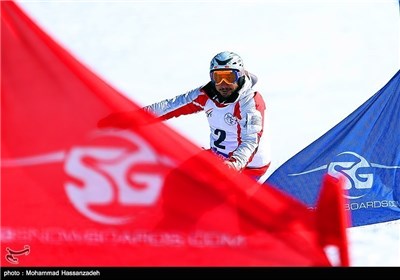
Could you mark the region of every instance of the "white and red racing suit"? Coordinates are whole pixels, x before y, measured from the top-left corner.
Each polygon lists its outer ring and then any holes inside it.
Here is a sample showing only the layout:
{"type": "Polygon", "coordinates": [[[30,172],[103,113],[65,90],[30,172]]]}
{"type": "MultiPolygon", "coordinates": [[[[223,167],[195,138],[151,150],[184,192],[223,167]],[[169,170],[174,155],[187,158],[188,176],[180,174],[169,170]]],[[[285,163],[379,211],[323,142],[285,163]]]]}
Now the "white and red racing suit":
{"type": "Polygon", "coordinates": [[[216,154],[234,163],[236,169],[258,180],[267,170],[270,164],[270,157],[269,144],[266,139],[264,128],[267,124],[264,116],[266,108],[263,98],[260,93],[256,91],[252,88],[257,81],[257,79],[254,75],[247,72],[241,87],[229,97],[225,99],[217,92],[212,82],[177,96],[173,98],[164,100],[142,108],[163,120],[180,116],[204,111],[210,127],[210,149],[216,154]]]}

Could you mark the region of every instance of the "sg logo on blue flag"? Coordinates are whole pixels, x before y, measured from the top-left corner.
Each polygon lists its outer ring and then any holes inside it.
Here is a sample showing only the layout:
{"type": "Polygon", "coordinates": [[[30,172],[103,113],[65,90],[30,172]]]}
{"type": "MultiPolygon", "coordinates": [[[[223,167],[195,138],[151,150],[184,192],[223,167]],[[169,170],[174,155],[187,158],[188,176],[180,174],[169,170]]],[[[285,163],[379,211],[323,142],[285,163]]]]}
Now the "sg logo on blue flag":
{"type": "Polygon", "coordinates": [[[310,207],[315,207],[320,189],[323,175],[327,173],[334,176],[341,174],[345,179],[345,183],[343,195],[347,198],[346,210],[351,211],[351,226],[358,226],[400,219],[400,70],[394,77],[379,91],[346,118],[318,139],[287,161],[270,175],[266,182],[292,195],[310,207]]]}

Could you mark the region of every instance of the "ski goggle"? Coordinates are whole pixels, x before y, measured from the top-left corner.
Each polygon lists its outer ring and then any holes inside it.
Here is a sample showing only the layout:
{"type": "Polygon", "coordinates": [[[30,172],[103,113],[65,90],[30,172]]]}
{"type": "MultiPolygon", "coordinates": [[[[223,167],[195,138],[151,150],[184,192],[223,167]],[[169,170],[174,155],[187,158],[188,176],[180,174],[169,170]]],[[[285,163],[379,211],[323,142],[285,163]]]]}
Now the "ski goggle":
{"type": "Polygon", "coordinates": [[[239,71],[235,70],[215,70],[217,71],[213,71],[210,73],[211,79],[216,85],[220,85],[224,80],[227,84],[233,84],[237,82],[240,76],[240,75],[239,71]]]}

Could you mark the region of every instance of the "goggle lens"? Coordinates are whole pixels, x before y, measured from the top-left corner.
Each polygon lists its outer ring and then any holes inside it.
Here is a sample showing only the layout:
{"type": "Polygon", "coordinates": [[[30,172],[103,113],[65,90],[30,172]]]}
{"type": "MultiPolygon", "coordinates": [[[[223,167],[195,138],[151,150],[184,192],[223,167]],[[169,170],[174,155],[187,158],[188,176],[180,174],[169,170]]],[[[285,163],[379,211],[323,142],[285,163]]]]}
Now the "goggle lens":
{"type": "Polygon", "coordinates": [[[219,85],[224,81],[228,84],[234,84],[239,79],[239,75],[238,71],[232,70],[220,70],[216,71],[213,71],[211,74],[211,78],[213,82],[217,85],[219,85]]]}

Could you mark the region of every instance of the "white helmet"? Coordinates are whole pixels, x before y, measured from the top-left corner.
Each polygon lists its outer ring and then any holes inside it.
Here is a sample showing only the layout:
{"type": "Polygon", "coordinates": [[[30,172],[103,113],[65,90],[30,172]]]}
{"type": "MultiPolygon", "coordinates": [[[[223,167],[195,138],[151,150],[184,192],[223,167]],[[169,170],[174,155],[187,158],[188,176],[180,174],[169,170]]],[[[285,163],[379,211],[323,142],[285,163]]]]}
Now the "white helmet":
{"type": "Polygon", "coordinates": [[[244,69],[243,62],[240,56],[233,52],[228,51],[224,51],[224,52],[219,53],[211,60],[210,67],[210,72],[215,70],[228,69],[238,70],[240,73],[244,73],[244,69]]]}

